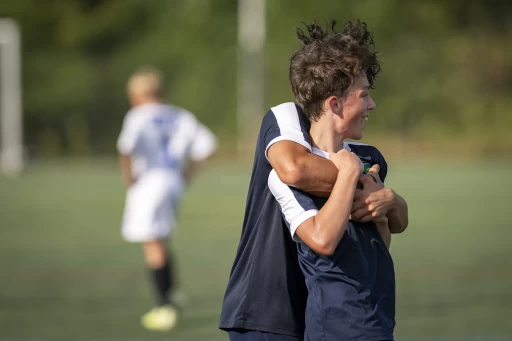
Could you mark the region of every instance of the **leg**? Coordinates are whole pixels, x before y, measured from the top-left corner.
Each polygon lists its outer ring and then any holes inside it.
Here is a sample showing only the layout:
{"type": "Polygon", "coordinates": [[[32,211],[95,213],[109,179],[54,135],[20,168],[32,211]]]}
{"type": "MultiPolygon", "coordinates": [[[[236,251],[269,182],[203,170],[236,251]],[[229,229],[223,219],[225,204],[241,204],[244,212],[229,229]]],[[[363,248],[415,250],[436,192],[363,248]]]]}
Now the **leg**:
{"type": "Polygon", "coordinates": [[[157,295],[157,307],[142,316],[142,323],[147,329],[165,331],[174,328],[178,318],[178,311],[171,303],[169,296],[173,287],[172,273],[166,244],[167,240],[156,240],[143,243],[144,253],[146,263],[150,270],[152,278],[157,295]]]}
{"type": "Polygon", "coordinates": [[[157,307],[142,316],[141,323],[149,330],[168,330],[174,328],[178,317],[178,311],[172,304],[170,297],[174,284],[172,267],[169,258],[169,252],[167,246],[169,234],[175,223],[171,205],[174,194],[169,184],[171,181],[166,173],[153,172],[144,176],[134,185],[129,189],[123,222],[123,237],[128,241],[142,243],[145,261],[149,269],[156,293],[157,307]]]}
{"type": "Polygon", "coordinates": [[[175,284],[173,263],[174,263],[170,256],[167,246],[167,240],[156,240],[143,243],[145,260],[150,270],[152,279],[157,293],[157,304],[160,306],[171,304],[169,296],[174,288],[175,284]]]}

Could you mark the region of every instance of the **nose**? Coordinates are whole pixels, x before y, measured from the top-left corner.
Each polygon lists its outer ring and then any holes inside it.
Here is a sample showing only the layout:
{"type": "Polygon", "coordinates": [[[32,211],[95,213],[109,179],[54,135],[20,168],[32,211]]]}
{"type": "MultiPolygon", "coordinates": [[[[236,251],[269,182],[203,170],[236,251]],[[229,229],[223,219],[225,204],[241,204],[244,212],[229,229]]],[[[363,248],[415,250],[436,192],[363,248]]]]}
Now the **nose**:
{"type": "Polygon", "coordinates": [[[376,108],[376,105],[372,98],[370,96],[369,101],[368,110],[372,110],[376,108]]]}

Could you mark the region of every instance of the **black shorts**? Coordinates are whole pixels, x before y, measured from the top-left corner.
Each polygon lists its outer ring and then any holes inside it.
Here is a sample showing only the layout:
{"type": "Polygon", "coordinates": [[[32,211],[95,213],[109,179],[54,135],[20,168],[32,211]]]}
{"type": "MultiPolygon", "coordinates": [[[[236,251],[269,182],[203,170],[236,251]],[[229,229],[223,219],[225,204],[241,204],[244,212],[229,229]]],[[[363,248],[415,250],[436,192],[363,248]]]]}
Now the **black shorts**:
{"type": "Polygon", "coordinates": [[[293,336],[278,334],[264,332],[251,330],[241,329],[230,329],[228,332],[230,341],[303,341],[303,338],[300,338],[293,336]]]}

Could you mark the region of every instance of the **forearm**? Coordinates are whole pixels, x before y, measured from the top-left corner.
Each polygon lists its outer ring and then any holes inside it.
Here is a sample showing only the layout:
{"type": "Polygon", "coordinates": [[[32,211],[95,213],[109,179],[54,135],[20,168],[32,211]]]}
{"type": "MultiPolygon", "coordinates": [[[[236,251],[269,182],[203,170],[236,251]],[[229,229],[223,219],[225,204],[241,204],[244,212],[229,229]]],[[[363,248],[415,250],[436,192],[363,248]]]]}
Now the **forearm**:
{"type": "Polygon", "coordinates": [[[313,222],[315,231],[314,238],[316,243],[328,252],[334,250],[343,236],[348,222],[353,198],[357,181],[359,176],[358,172],[348,172],[344,174],[342,172],[338,175],[337,180],[330,197],[314,218],[313,222]]]}
{"type": "Polygon", "coordinates": [[[389,249],[390,247],[392,235],[389,228],[389,221],[386,219],[375,223],[378,232],[383,240],[387,248],[389,249]]]}
{"type": "Polygon", "coordinates": [[[192,161],[190,161],[187,165],[183,173],[183,177],[185,181],[186,184],[190,184],[191,180],[198,170],[200,166],[200,162],[192,161]]]}
{"type": "Polygon", "coordinates": [[[297,177],[297,181],[293,184],[288,184],[314,195],[324,197],[329,197],[338,178],[338,170],[334,164],[330,160],[319,157],[313,154],[306,154],[297,159],[297,168],[300,175],[297,177]]]}
{"type": "Polygon", "coordinates": [[[128,155],[119,154],[119,164],[121,173],[121,177],[123,181],[127,187],[130,187],[135,181],[132,174],[131,159],[132,158],[128,155]]]}
{"type": "Polygon", "coordinates": [[[387,214],[388,222],[389,226],[389,230],[394,234],[404,232],[408,225],[408,206],[405,200],[400,196],[393,191],[393,204],[392,209],[389,210],[387,214]]]}

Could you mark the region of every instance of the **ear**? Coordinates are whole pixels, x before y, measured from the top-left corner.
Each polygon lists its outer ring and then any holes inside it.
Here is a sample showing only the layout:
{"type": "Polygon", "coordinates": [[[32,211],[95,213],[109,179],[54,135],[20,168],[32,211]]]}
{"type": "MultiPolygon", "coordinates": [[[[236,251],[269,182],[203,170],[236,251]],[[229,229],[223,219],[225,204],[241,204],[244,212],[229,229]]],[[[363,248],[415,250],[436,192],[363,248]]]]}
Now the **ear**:
{"type": "Polygon", "coordinates": [[[329,96],[331,97],[327,98],[326,103],[329,109],[334,113],[340,116],[342,116],[343,110],[343,106],[342,101],[339,97],[333,96],[329,96]]]}

